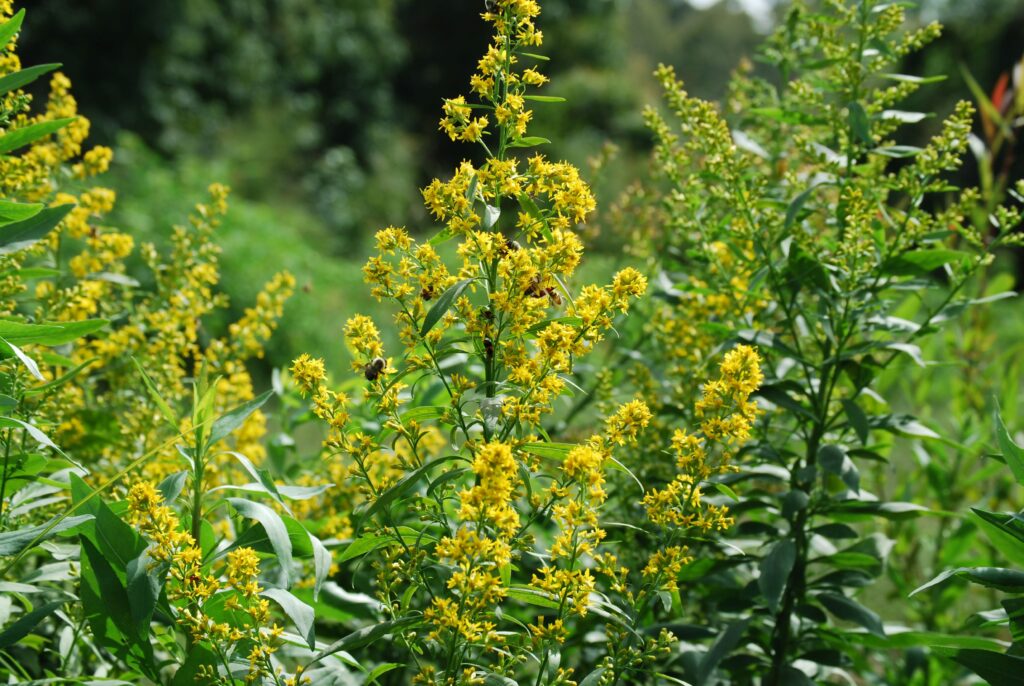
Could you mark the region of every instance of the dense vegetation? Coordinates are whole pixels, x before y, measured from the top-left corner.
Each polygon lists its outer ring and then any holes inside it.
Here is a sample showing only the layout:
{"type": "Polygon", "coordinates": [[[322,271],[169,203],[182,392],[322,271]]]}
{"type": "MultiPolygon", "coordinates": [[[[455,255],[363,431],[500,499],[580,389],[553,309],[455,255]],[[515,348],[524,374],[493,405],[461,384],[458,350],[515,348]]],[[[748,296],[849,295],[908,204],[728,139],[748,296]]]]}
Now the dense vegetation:
{"type": "MultiPolygon", "coordinates": [[[[160,49],[144,79],[158,87],[131,117],[185,168],[173,172],[142,141],[122,139],[120,173],[143,200],[122,199],[100,184],[115,154],[105,145],[88,146],[90,127],[57,64],[22,66],[20,37],[33,18],[0,0],[0,671],[10,684],[1018,684],[1024,673],[1024,483],[1019,427],[1022,316],[1015,292],[1024,181],[1015,179],[1016,133],[1024,122],[1023,63],[987,91],[966,71],[974,101],[951,104],[938,116],[913,109],[943,76],[903,71],[925,55],[942,31],[937,23],[908,26],[905,7],[875,0],[798,1],[716,95],[720,104],[687,93],[674,68],[656,71],[661,101],[631,112],[634,94],[605,92],[622,116],[606,134],[623,137],[626,155],[606,149],[587,172],[549,152],[587,148],[586,105],[573,111],[570,96],[595,93],[589,78],[550,67],[560,59],[588,59],[599,74],[617,59],[611,4],[489,0],[480,16],[398,4],[421,19],[489,27],[474,71],[442,96],[438,137],[462,146],[457,155],[438,147],[418,162],[387,124],[395,115],[384,85],[388,77],[421,87],[430,80],[403,73],[390,3],[330,2],[329,23],[309,0],[186,4],[181,22],[169,21],[175,3],[147,4],[142,21],[160,49]],[[284,170],[297,220],[341,221],[333,234],[307,229],[315,247],[266,226],[282,216],[243,201],[240,217],[229,213],[229,188],[214,182],[183,223],[163,228],[195,174],[217,171],[184,149],[242,116],[254,127],[285,131],[282,146],[326,151],[318,162],[284,170]],[[330,254],[361,243],[355,226],[380,218],[358,280],[330,254]],[[449,167],[421,185],[422,210],[391,203],[422,172],[449,167]],[[348,69],[361,85],[358,98],[332,91],[331,73],[348,69]],[[307,300],[292,308],[295,292],[309,289],[310,272],[335,300],[307,300]],[[243,222],[254,232],[223,231],[227,222],[243,222]],[[240,41],[229,27],[252,22],[240,41]],[[550,132],[583,131],[561,143],[550,132]]],[[[250,188],[290,156],[259,149],[250,188]]],[[[638,3],[634,20],[658,24],[654,5],[638,3]]],[[[476,59],[452,53],[464,75],[476,59]]]]}

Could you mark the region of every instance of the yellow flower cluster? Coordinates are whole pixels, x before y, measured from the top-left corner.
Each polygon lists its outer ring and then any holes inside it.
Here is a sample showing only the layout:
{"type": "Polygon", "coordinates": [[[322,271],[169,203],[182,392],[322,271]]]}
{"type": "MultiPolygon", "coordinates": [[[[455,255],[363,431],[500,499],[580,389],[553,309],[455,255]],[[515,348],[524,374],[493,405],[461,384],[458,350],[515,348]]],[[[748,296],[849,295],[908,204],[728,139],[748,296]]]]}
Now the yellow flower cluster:
{"type": "Polygon", "coordinates": [[[269,601],[260,597],[259,574],[259,557],[252,548],[239,547],[227,554],[224,570],[226,585],[216,576],[207,572],[202,552],[191,535],[180,530],[180,522],[175,512],[163,502],[163,497],[147,482],[139,482],[130,489],[128,495],[128,521],[153,542],[148,551],[155,563],[167,563],[169,583],[166,590],[168,599],[177,604],[177,623],[184,628],[195,642],[204,642],[227,664],[227,658],[237,651],[248,651],[249,667],[247,683],[256,683],[275,672],[269,657],[276,649],[274,645],[282,629],[272,622],[269,601]],[[246,619],[218,622],[204,611],[204,605],[216,594],[229,592],[223,609],[245,615],[246,619]]]}
{"type": "MultiPolygon", "coordinates": [[[[763,381],[759,357],[753,348],[741,345],[729,351],[720,365],[720,377],[705,384],[702,398],[697,403],[697,415],[703,418],[699,436],[678,429],[673,437],[672,445],[676,460],[677,474],[664,488],[652,490],[645,494],[642,503],[651,522],[679,534],[691,529],[704,533],[729,528],[733,521],[727,506],[713,504],[703,499],[701,487],[710,476],[731,471],[732,448],[749,438],[751,428],[758,411],[750,396],[763,381]]],[[[678,573],[688,556],[685,547],[667,548],[650,558],[644,573],[657,584],[672,588],[678,573]]]]}
{"type": "MultiPolygon", "coordinates": [[[[552,503],[552,516],[559,529],[550,549],[550,560],[532,580],[532,584],[552,595],[562,607],[584,617],[588,611],[589,597],[596,585],[596,579],[582,562],[590,557],[601,570],[616,566],[614,556],[609,553],[597,554],[597,547],[606,536],[605,530],[599,526],[598,511],[606,499],[604,467],[616,445],[634,445],[640,433],[650,422],[651,412],[641,400],[635,399],[622,405],[616,413],[606,419],[603,433],[592,436],[585,444],[577,445],[568,452],[561,466],[562,479],[551,487],[549,496],[552,503]]],[[[530,629],[536,636],[550,633],[551,627],[534,626],[530,629]]],[[[564,619],[560,611],[559,622],[564,619]]]]}
{"type": "MultiPolygon", "coordinates": [[[[31,249],[1,257],[3,268],[16,268],[33,259],[48,265],[59,250],[58,264],[66,264],[67,278],[38,280],[33,315],[37,321],[77,321],[88,318],[107,318],[115,324],[71,350],[69,364],[43,370],[46,377],[56,378],[78,365],[93,361],[91,376],[79,375],[80,383],[62,385],[52,397],[41,398],[35,413],[57,427],[54,438],[66,449],[83,451],[77,457],[100,472],[116,470],[127,460],[138,456],[160,441],[163,429],[154,421],[155,409],[147,393],[138,393],[138,372],[130,362],[133,357],[146,369],[164,398],[174,406],[187,401],[191,394],[189,380],[204,363],[219,377],[217,410],[223,411],[254,397],[252,383],[244,362],[260,356],[295,282],[289,273],[275,275],[239,320],[229,325],[225,336],[203,345],[200,334],[203,317],[228,303],[215,289],[219,279],[214,232],[227,208],[227,188],[217,183],[210,187],[210,203],[198,205],[187,227],[175,227],[169,256],[161,256],[155,245],[141,245],[141,256],[155,277],[155,291],[142,290],[127,274],[126,262],[137,250],[132,236],[102,224],[102,218],[114,208],[115,192],[95,186],[75,195],[59,191],[57,183],[68,176],[83,180],[107,170],[113,155],[108,147],[82,148],[89,131],[89,121],[78,114],[67,77],[57,72],[51,79],[45,111],[32,117],[26,108],[30,99],[19,91],[7,95],[5,101],[17,110],[6,127],[8,132],[47,121],[72,120],[56,132],[31,144],[21,153],[0,158],[0,195],[8,199],[74,206],[55,231],[31,249]],[[98,404],[111,408],[119,420],[110,429],[115,439],[96,450],[82,418],[98,404]]],[[[235,447],[258,463],[264,454],[265,417],[257,411],[234,434],[235,447]]],[[[27,310],[16,299],[24,287],[19,279],[8,277],[0,281],[0,316],[15,316],[27,310]]],[[[180,456],[170,451],[147,464],[145,477],[155,480],[180,468],[180,456]]],[[[15,54],[9,51],[0,65],[0,76],[21,67],[15,54]]]]}
{"type": "MultiPolygon", "coordinates": [[[[494,40],[478,63],[477,71],[470,79],[471,90],[493,111],[494,120],[501,126],[498,145],[503,149],[508,142],[525,136],[528,123],[532,118],[532,111],[526,109],[524,95],[527,86],[539,87],[548,80],[534,68],[528,68],[520,72],[512,68],[518,63],[517,51],[521,48],[542,45],[543,36],[532,21],[540,14],[539,4],[533,0],[496,0],[493,8],[482,16],[495,27],[494,40]]],[[[473,116],[473,109],[468,105],[463,95],[445,101],[440,127],[451,139],[474,143],[481,142],[489,123],[488,116],[473,116]]]]}
{"type": "Polygon", "coordinates": [[[501,579],[501,569],[512,563],[512,541],[518,532],[520,521],[514,502],[519,484],[518,467],[510,444],[492,441],[476,449],[472,465],[477,484],[461,492],[459,516],[463,524],[454,535],[443,538],[438,544],[435,552],[442,559],[449,561],[456,568],[446,584],[453,597],[435,597],[424,613],[424,617],[433,627],[430,638],[443,642],[454,633],[470,643],[485,645],[500,640],[491,617],[496,605],[505,597],[507,592],[501,579]]]}
{"type": "MultiPolygon", "coordinates": [[[[98,188],[84,194],[64,223],[67,238],[84,238],[84,251],[70,259],[71,268],[82,272],[80,280],[65,288],[56,288],[48,281],[37,288],[40,319],[72,321],[91,316],[105,316],[119,321],[109,333],[77,348],[71,358],[77,363],[94,358],[108,370],[100,393],[118,410],[122,442],[111,444],[97,462],[114,466],[126,455],[158,443],[161,429],[153,420],[154,409],[148,396],[134,392],[138,382],[137,370],[124,362],[132,357],[138,360],[166,400],[175,405],[190,398],[189,378],[205,364],[218,378],[217,409],[222,412],[254,397],[253,382],[245,364],[248,359],[263,357],[263,345],[272,333],[296,282],[288,272],[274,275],[240,319],[230,324],[225,335],[202,345],[200,334],[203,318],[228,303],[215,289],[219,276],[213,234],[227,208],[227,188],[216,183],[210,187],[210,203],[198,205],[188,227],[175,227],[171,252],[166,262],[153,245],[142,245],[142,256],[155,276],[155,292],[136,291],[128,279],[113,279],[106,274],[124,274],[124,260],[132,252],[131,238],[113,231],[94,229],[90,221],[113,207],[113,194],[98,188]],[[102,268],[105,274],[98,279],[91,270],[102,268]]],[[[61,389],[60,443],[72,448],[87,441],[84,428],[76,418],[86,407],[79,387],[68,385],[61,389]]],[[[234,448],[259,464],[265,454],[266,418],[261,412],[252,413],[234,435],[234,448]]],[[[158,479],[180,468],[180,457],[172,450],[147,463],[146,478],[158,479]]],[[[214,479],[228,462],[210,465],[214,479]]]]}
{"type": "Polygon", "coordinates": [[[435,597],[422,616],[431,626],[430,638],[441,643],[448,642],[456,635],[470,644],[485,645],[501,642],[500,636],[495,630],[495,624],[492,619],[494,608],[508,593],[501,580],[500,568],[511,563],[511,550],[507,542],[489,537],[475,530],[461,528],[454,536],[443,538],[434,551],[439,559],[451,563],[454,569],[446,585],[453,597],[435,597]]]}
{"type": "Polygon", "coordinates": [[[461,493],[459,517],[464,521],[475,523],[478,528],[486,524],[505,537],[512,537],[520,525],[519,516],[513,505],[514,496],[518,483],[518,467],[513,455],[511,445],[499,442],[490,442],[481,447],[475,454],[472,464],[472,472],[476,475],[477,484],[461,493]]]}
{"type": "Polygon", "coordinates": [[[153,559],[160,562],[169,562],[180,549],[195,547],[195,543],[191,535],[180,530],[177,514],[168,506],[163,504],[163,497],[148,482],[140,482],[133,486],[127,495],[128,509],[128,521],[139,529],[141,533],[155,542],[148,552],[153,559]]]}

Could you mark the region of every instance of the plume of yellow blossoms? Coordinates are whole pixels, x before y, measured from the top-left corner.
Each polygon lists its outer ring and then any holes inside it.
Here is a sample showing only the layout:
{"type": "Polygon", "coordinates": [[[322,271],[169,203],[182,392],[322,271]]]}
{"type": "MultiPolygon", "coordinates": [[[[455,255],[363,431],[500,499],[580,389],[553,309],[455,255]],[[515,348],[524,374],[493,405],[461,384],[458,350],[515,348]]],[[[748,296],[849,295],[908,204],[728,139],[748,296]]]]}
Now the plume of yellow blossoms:
{"type": "MultiPolygon", "coordinates": [[[[19,90],[4,95],[0,110],[10,113],[4,124],[4,133],[41,123],[68,120],[63,127],[14,154],[0,158],[0,196],[14,200],[74,206],[48,238],[28,249],[0,256],[0,317],[17,317],[30,311],[36,321],[70,322],[102,317],[115,323],[71,348],[69,364],[43,368],[43,375],[52,380],[81,364],[87,367],[72,384],[64,384],[51,396],[38,396],[33,414],[57,427],[53,439],[97,471],[111,473],[163,440],[151,399],[138,391],[139,376],[130,358],[138,359],[168,402],[184,404],[190,396],[189,378],[205,363],[219,377],[218,410],[226,410],[255,396],[245,361],[260,357],[295,283],[288,272],[275,275],[239,320],[229,325],[226,335],[203,345],[200,334],[203,318],[228,302],[216,289],[220,277],[213,234],[227,209],[228,188],[216,183],[210,187],[210,201],[197,206],[187,225],[174,230],[169,254],[162,256],[156,246],[145,244],[138,251],[155,278],[155,289],[142,289],[127,273],[126,262],[138,248],[129,234],[101,223],[117,200],[114,191],[95,186],[73,194],[60,188],[68,177],[82,182],[107,170],[113,156],[107,147],[84,148],[90,127],[88,119],[79,114],[68,77],[58,71],[52,76],[44,110],[37,114],[30,113],[31,98],[19,90]],[[62,277],[37,279],[31,305],[17,303],[26,287],[17,270],[29,262],[64,265],[62,277]],[[119,420],[110,428],[111,440],[98,443],[87,428],[96,405],[108,406],[119,420]]],[[[235,448],[258,463],[264,455],[265,416],[255,411],[234,435],[235,448]]],[[[180,468],[180,457],[171,450],[146,464],[147,477],[156,480],[180,468]]],[[[0,57],[0,77],[21,69],[13,38],[0,57]]],[[[12,13],[8,2],[0,10],[5,18],[12,13]]]]}
{"type": "MultiPolygon", "coordinates": [[[[493,0],[484,16],[496,33],[470,82],[477,104],[462,96],[444,101],[440,128],[450,139],[481,146],[483,162],[463,161],[448,180],[436,179],[421,191],[426,207],[442,228],[432,239],[420,240],[401,227],[384,227],[375,235],[376,251],[362,270],[374,296],[393,305],[403,351],[389,357],[376,322],[361,314],[348,319],[343,333],[363,395],[353,398],[329,388],[323,360],[302,354],[290,367],[294,384],[327,427],[325,451],[359,489],[358,495],[339,487],[331,496],[373,512],[364,526],[394,543],[378,549],[376,592],[388,617],[421,621],[427,628],[395,633],[418,657],[416,683],[483,684],[484,667],[511,677],[532,655],[562,683],[569,683],[572,671],[547,664],[575,621],[592,610],[599,577],[607,572],[622,595],[629,575],[601,546],[606,536],[598,515],[607,498],[605,471],[619,447],[635,449],[638,435],[653,421],[644,400],[634,398],[611,413],[597,434],[576,445],[550,443],[541,423],[567,388],[578,359],[590,353],[648,285],[638,269],[624,268],[605,285],[570,286],[584,255],[577,228],[595,208],[594,196],[574,166],[535,154],[515,154],[544,140],[528,137],[530,90],[547,82],[538,70],[518,66],[543,39],[533,23],[541,8],[533,0],[493,0]],[[518,601],[512,590],[539,598],[549,610],[511,631],[503,631],[504,605],[518,601]],[[399,494],[386,488],[398,478],[406,479],[399,494]],[[417,480],[429,474],[432,484],[424,493],[417,480]],[[420,532],[413,545],[406,541],[409,529],[420,532]],[[453,252],[439,247],[456,240],[453,252]]],[[[703,412],[709,442],[730,431],[738,442],[745,424],[720,411],[746,400],[760,379],[738,357],[741,351],[726,360],[723,380],[709,385],[703,412]]],[[[652,564],[673,580],[687,559],[682,545],[667,548],[652,564]]],[[[669,522],[652,504],[652,521],[669,522]]],[[[747,408],[738,414],[752,421],[754,409],[747,408]]]]}
{"type": "MultiPolygon", "coordinates": [[[[246,650],[249,663],[247,683],[258,683],[264,677],[275,673],[270,658],[282,629],[272,622],[269,601],[259,596],[263,588],[258,583],[259,557],[252,548],[240,547],[228,552],[223,570],[224,581],[208,572],[203,554],[191,534],[181,530],[179,519],[171,507],[165,504],[161,495],[147,482],[138,482],[128,492],[128,520],[152,543],[148,550],[154,565],[167,564],[167,598],[177,604],[177,622],[190,636],[192,641],[206,645],[225,662],[236,652],[246,650]],[[228,593],[223,609],[245,616],[245,620],[217,622],[204,611],[204,606],[215,594],[228,593]]],[[[205,675],[216,679],[216,671],[205,675]]]]}
{"type": "MultiPolygon", "coordinates": [[[[663,488],[649,491],[641,501],[652,523],[676,533],[694,529],[701,533],[729,528],[734,523],[727,506],[709,503],[702,498],[701,484],[714,475],[726,473],[736,468],[731,464],[734,448],[749,439],[750,431],[758,413],[756,403],[749,398],[763,380],[758,353],[749,346],[740,345],[729,351],[720,365],[720,377],[705,384],[702,397],[696,404],[696,414],[701,419],[700,430],[696,435],[678,429],[671,441],[677,469],[676,477],[663,488]]],[[[679,572],[689,560],[686,546],[671,545],[651,557],[644,571],[644,576],[673,591],[679,572]]]]}

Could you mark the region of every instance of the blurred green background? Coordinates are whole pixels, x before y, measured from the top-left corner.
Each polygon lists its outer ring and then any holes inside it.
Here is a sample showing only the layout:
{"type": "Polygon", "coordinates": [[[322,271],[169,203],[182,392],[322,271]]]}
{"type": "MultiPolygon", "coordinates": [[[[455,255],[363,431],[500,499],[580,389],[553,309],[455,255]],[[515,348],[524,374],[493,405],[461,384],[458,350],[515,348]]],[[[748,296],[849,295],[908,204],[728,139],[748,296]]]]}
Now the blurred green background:
{"type": "MultiPolygon", "coordinates": [[[[231,216],[222,229],[224,283],[238,314],[275,270],[288,268],[301,286],[269,351],[269,362],[280,366],[305,349],[324,356],[338,370],[343,356],[340,333],[344,320],[359,310],[386,317],[368,297],[359,269],[374,231],[387,224],[404,225],[418,235],[434,230],[419,200],[418,188],[476,150],[447,140],[437,130],[441,99],[465,92],[468,79],[490,36],[479,17],[484,1],[334,0],[38,0],[31,3],[21,42],[24,63],[64,62],[84,114],[93,121],[93,142],[115,146],[115,166],[103,183],[119,191],[118,207],[109,221],[143,239],[161,242],[214,179],[234,188],[231,216]]],[[[548,92],[566,97],[569,103],[540,107],[532,132],[557,141],[544,152],[585,168],[610,140],[619,152],[595,182],[599,203],[610,204],[645,168],[650,142],[640,116],[643,106],[660,98],[651,72],[658,62],[673,64],[695,95],[721,98],[731,71],[742,57],[755,57],[755,47],[787,5],[767,0],[546,0],[540,21],[553,82],[548,92]]],[[[949,81],[916,97],[915,109],[948,113],[956,99],[971,98],[960,69],[968,69],[986,90],[1022,56],[1024,0],[927,0],[911,11],[914,24],[939,18],[947,28],[942,38],[904,67],[910,73],[949,74],[949,81]]],[[[593,237],[591,273],[609,261],[600,256],[619,253],[613,236],[593,237]]]]}

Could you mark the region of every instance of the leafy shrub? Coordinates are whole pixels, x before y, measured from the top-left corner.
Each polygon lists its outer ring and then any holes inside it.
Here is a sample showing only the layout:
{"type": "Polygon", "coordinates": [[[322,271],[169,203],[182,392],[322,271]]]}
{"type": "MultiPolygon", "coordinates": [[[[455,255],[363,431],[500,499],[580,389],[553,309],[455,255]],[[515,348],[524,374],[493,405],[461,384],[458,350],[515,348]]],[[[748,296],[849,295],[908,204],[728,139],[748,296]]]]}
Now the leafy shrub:
{"type": "MultiPolygon", "coordinates": [[[[900,101],[931,79],[889,72],[897,61],[939,34],[935,25],[900,34],[902,8],[892,4],[832,2],[820,13],[796,4],[759,56],[778,71],[770,82],[742,67],[733,81],[724,119],[711,105],[686,95],[670,69],[659,70],[675,129],[652,109],[648,116],[659,143],[655,157],[662,190],[635,191],[621,209],[628,229],[653,228],[658,232],[630,236],[630,244],[643,248],[653,241],[653,283],[665,284],[647,318],[651,323],[631,339],[644,354],[644,364],[631,369],[629,391],[643,389],[656,413],[652,425],[668,430],[695,407],[692,377],[714,345],[736,340],[759,344],[766,361],[766,382],[756,394],[767,411],[744,455],[745,468],[725,481],[741,493],[733,509],[740,521],[724,558],[704,562],[699,615],[722,623],[713,665],[740,684],[759,676],[762,684],[807,683],[843,674],[872,672],[871,653],[851,650],[950,644],[951,637],[886,627],[885,618],[865,605],[866,587],[881,577],[893,543],[874,522],[905,520],[929,514],[920,504],[892,501],[886,471],[870,483],[863,465],[885,463],[889,449],[879,433],[936,441],[940,436],[908,414],[895,411],[877,391],[876,378],[902,358],[924,365],[918,343],[965,309],[990,300],[966,295],[1001,246],[1019,244],[1020,209],[988,206],[975,188],[961,191],[946,180],[966,152],[972,109],[962,102],[924,149],[898,144],[897,130],[928,115],[898,110],[900,101]]],[[[682,677],[702,681],[709,672],[697,649],[682,677]]],[[[647,485],[666,478],[655,463],[640,476],[647,485]]],[[[883,663],[884,682],[897,678],[898,663],[883,663]]],[[[641,440],[636,461],[653,449],[641,440]]],[[[608,384],[621,389],[622,379],[610,375],[608,384]]],[[[626,347],[623,362],[638,355],[626,347]]]]}

